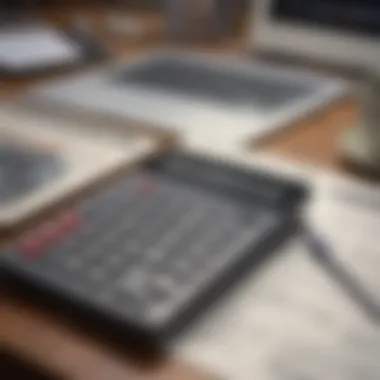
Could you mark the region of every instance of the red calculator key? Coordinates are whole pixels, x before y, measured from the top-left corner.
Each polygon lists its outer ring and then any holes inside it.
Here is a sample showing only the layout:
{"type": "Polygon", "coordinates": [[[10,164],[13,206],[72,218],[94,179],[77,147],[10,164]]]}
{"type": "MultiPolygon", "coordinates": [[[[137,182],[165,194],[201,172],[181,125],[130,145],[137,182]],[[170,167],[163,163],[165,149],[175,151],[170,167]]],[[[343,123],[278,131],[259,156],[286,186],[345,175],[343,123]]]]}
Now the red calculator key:
{"type": "Polygon", "coordinates": [[[39,233],[39,234],[41,238],[45,244],[50,244],[54,243],[62,238],[64,234],[63,229],[62,229],[57,221],[51,221],[53,222],[46,223],[41,229],[39,233]]]}
{"type": "Polygon", "coordinates": [[[74,211],[68,211],[61,215],[58,222],[59,226],[59,227],[62,231],[66,232],[70,232],[75,231],[80,227],[82,220],[81,215],[78,213],[74,211]]]}
{"type": "Polygon", "coordinates": [[[20,240],[18,249],[21,254],[28,258],[38,258],[44,254],[46,246],[44,241],[42,237],[37,234],[32,234],[26,236],[20,240]]]}

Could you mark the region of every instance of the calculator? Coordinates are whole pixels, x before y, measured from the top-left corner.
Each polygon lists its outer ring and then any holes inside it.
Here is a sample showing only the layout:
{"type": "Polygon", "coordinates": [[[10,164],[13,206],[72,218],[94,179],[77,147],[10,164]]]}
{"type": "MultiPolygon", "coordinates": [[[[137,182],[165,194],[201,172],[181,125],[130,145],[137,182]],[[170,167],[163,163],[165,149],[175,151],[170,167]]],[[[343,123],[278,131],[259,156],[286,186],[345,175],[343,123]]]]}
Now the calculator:
{"type": "Polygon", "coordinates": [[[295,232],[297,225],[297,211],[307,195],[306,189],[301,185],[262,173],[243,169],[210,158],[172,151],[147,160],[128,175],[41,224],[4,248],[0,257],[0,269],[8,286],[22,290],[66,311],[79,322],[84,321],[127,341],[141,343],[145,346],[162,349],[188,327],[247,272],[274,253],[277,247],[295,232]]]}

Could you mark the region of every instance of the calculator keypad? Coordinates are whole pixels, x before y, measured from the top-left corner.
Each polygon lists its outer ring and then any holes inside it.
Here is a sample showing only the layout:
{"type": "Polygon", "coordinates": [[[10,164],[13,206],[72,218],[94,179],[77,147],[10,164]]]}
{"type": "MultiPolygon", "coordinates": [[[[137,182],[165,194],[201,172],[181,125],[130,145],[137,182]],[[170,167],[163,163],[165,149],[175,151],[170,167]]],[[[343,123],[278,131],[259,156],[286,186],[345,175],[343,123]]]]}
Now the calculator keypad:
{"type": "Polygon", "coordinates": [[[256,243],[257,238],[272,227],[275,219],[269,212],[246,202],[223,198],[221,195],[163,176],[148,172],[138,173],[81,204],[74,210],[67,211],[28,236],[32,243],[31,250],[39,249],[45,253],[25,260],[24,250],[18,246],[7,255],[9,261],[16,262],[27,270],[45,277],[48,281],[113,309],[123,315],[132,316],[151,323],[161,323],[189,302],[200,289],[242,253],[256,243]],[[42,232],[43,247],[39,247],[42,232]],[[33,238],[38,240],[33,244],[33,238]]]}

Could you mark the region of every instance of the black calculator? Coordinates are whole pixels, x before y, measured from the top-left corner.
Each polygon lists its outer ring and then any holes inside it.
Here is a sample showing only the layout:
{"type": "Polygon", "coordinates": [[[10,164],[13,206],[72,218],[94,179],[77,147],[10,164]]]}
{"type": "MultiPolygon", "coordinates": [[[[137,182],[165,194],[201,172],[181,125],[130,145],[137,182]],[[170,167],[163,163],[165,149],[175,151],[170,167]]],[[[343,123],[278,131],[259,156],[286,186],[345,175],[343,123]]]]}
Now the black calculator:
{"type": "Polygon", "coordinates": [[[123,179],[82,201],[31,231],[4,249],[0,257],[0,269],[7,286],[20,288],[68,312],[79,321],[93,322],[97,327],[121,337],[153,347],[164,347],[189,325],[232,286],[244,273],[252,269],[274,252],[276,248],[295,232],[297,225],[297,211],[305,198],[306,191],[303,185],[225,164],[213,159],[171,152],[144,163],[123,179]]]}

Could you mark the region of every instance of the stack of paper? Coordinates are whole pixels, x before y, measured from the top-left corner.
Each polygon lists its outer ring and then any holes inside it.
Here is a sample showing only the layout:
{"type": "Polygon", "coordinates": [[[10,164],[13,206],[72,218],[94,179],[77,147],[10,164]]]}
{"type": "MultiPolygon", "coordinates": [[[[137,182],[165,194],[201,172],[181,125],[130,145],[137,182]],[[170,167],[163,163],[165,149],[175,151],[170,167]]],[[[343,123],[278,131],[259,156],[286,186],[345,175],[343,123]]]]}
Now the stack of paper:
{"type": "MultiPolygon", "coordinates": [[[[235,380],[363,380],[380,380],[380,320],[369,314],[360,299],[356,299],[334,271],[329,271],[308,249],[303,238],[298,237],[277,255],[276,259],[268,264],[262,272],[249,278],[226,300],[221,302],[194,330],[189,333],[174,347],[181,359],[202,366],[226,379],[235,380]]],[[[375,305],[380,299],[380,187],[360,184],[330,175],[321,174],[316,177],[313,172],[314,192],[313,198],[308,206],[305,218],[314,235],[318,237],[328,249],[327,256],[350,278],[359,280],[353,285],[372,295],[371,302],[375,305]]]]}

